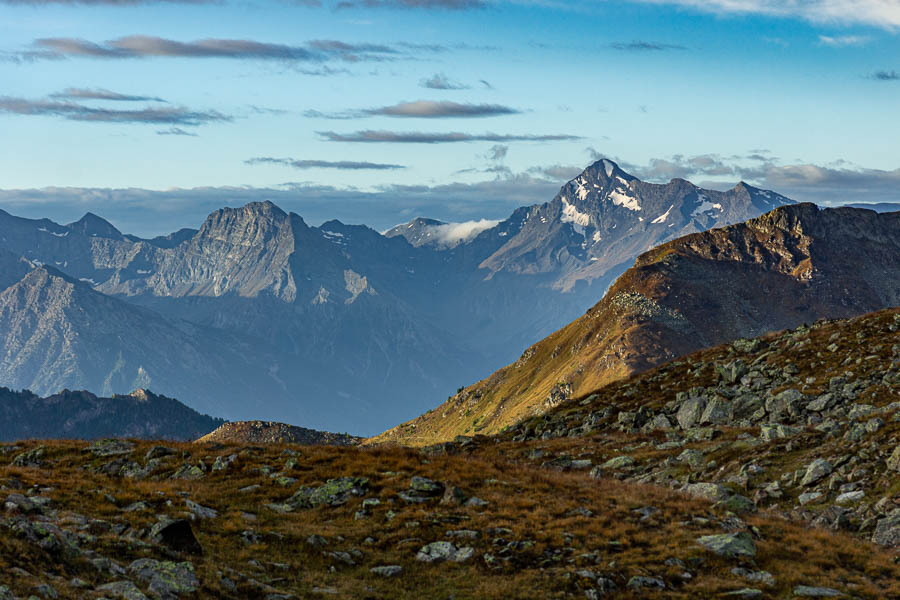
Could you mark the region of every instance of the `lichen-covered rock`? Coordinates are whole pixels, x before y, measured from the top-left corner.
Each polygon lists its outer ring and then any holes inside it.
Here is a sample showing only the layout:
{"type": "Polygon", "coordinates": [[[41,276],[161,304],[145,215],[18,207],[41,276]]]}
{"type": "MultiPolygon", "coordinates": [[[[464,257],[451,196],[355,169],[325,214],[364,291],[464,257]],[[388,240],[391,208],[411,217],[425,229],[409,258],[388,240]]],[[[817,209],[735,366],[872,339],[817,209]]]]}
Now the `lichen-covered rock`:
{"type": "Polygon", "coordinates": [[[325,484],[318,487],[303,486],[290,498],[280,506],[283,510],[288,511],[304,508],[315,508],[321,506],[335,507],[343,505],[353,496],[364,496],[368,490],[369,480],[363,477],[343,477],[327,480],[325,484]]]}
{"type": "Polygon", "coordinates": [[[893,547],[900,547],[900,510],[896,510],[891,514],[879,520],[876,525],[875,531],[872,538],[872,542],[882,546],[893,547]]]}
{"type": "Polygon", "coordinates": [[[756,548],[752,538],[747,532],[741,532],[737,533],[732,533],[703,536],[696,540],[702,546],[715,554],[732,558],[752,558],[756,556],[756,548]]]}
{"type": "Polygon", "coordinates": [[[824,459],[819,458],[812,461],[809,465],[801,481],[801,485],[806,486],[813,485],[825,477],[831,474],[833,470],[833,468],[830,462],[824,459]]]}
{"type": "Polygon", "coordinates": [[[706,400],[701,397],[696,397],[685,400],[679,409],[676,415],[676,419],[681,427],[686,430],[691,428],[700,423],[701,418],[706,407],[706,400]]]}
{"type": "Polygon", "coordinates": [[[417,561],[429,563],[433,563],[449,561],[456,562],[464,562],[470,559],[474,553],[474,549],[470,547],[464,547],[458,548],[452,543],[443,541],[439,541],[428,544],[420,549],[416,556],[417,561]]]}
{"type": "Polygon", "coordinates": [[[195,574],[193,565],[188,562],[159,561],[151,559],[140,559],[131,563],[128,568],[129,573],[148,584],[151,595],[162,600],[177,600],[181,595],[190,594],[199,589],[200,583],[195,574]]]}

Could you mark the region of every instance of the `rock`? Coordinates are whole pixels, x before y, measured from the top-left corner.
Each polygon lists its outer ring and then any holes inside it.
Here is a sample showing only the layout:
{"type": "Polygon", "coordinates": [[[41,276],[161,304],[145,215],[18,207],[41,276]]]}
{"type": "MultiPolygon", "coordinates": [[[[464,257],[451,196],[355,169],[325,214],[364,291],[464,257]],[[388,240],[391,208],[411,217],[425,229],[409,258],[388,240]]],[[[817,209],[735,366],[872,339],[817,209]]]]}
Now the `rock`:
{"type": "Polygon", "coordinates": [[[408,489],[398,494],[400,498],[409,503],[422,503],[442,496],[445,490],[445,486],[441,483],[424,477],[416,476],[411,478],[410,485],[408,489]]]}
{"type": "Polygon", "coordinates": [[[686,449],[679,454],[676,459],[681,462],[685,462],[687,464],[693,469],[702,469],[706,464],[705,455],[700,451],[692,449],[686,449]]]}
{"type": "Polygon", "coordinates": [[[872,538],[872,542],[881,546],[894,547],[900,547],[900,510],[896,510],[886,517],[879,520],[876,525],[875,531],[872,538]]]}
{"type": "Polygon", "coordinates": [[[239,456],[237,454],[233,454],[223,458],[222,456],[216,457],[211,470],[215,472],[225,470],[232,466],[239,456]]]}
{"type": "Polygon", "coordinates": [[[745,532],[733,533],[702,536],[696,540],[702,546],[715,554],[731,558],[753,558],[756,554],[756,548],[752,538],[748,533],[745,532]]]}
{"type": "Polygon", "coordinates": [[[358,477],[343,477],[329,480],[318,488],[303,486],[281,506],[288,511],[300,508],[315,508],[321,506],[335,507],[343,505],[353,496],[363,496],[367,493],[369,482],[368,478],[358,477]]]}
{"type": "Polygon", "coordinates": [[[457,562],[463,562],[471,558],[474,553],[474,549],[470,547],[466,547],[458,548],[450,542],[440,541],[428,544],[420,549],[416,556],[416,560],[428,563],[435,563],[448,561],[457,562]]]}
{"type": "Polygon", "coordinates": [[[470,497],[464,504],[464,506],[473,507],[484,507],[489,505],[489,502],[477,497],[470,497]]]}
{"type": "Polygon", "coordinates": [[[219,513],[215,509],[198,504],[186,498],[185,502],[188,509],[194,516],[200,519],[213,519],[218,517],[219,513]]]}
{"type": "Polygon", "coordinates": [[[176,471],[171,477],[171,479],[192,480],[197,480],[205,477],[205,473],[199,466],[186,464],[177,469],[176,471]]]}
{"type": "Polygon", "coordinates": [[[828,598],[835,597],[843,597],[844,594],[835,589],[822,587],[798,586],[793,589],[793,596],[798,597],[828,598]]]}
{"type": "Polygon", "coordinates": [[[188,562],[177,563],[169,561],[159,561],[151,559],[139,559],[129,565],[128,570],[131,574],[149,585],[149,590],[152,595],[163,600],[175,600],[183,594],[191,594],[199,588],[200,583],[195,575],[193,565],[188,562]]]}
{"type": "Polygon", "coordinates": [[[5,510],[10,511],[16,511],[23,514],[40,514],[42,511],[41,507],[30,499],[23,495],[18,493],[13,493],[8,496],[4,503],[5,510]]]}
{"type": "Polygon", "coordinates": [[[751,513],[756,512],[756,506],[751,499],[739,494],[735,494],[722,501],[719,502],[715,505],[733,513],[751,513]]]}
{"type": "Polygon", "coordinates": [[[767,441],[789,437],[799,434],[801,429],[780,424],[760,425],[760,436],[762,440],[767,441]]]}
{"type": "Polygon", "coordinates": [[[900,471],[900,445],[898,445],[887,460],[887,469],[894,471],[900,471]]]}
{"type": "Polygon", "coordinates": [[[805,505],[809,503],[813,502],[823,497],[823,492],[807,492],[799,495],[798,498],[800,505],[805,505]]]}
{"type": "Polygon", "coordinates": [[[635,460],[629,456],[619,456],[608,460],[601,465],[600,464],[601,469],[621,469],[631,467],[635,464],[635,460]]]}
{"type": "Polygon", "coordinates": [[[715,502],[726,500],[733,493],[728,488],[716,483],[701,482],[699,483],[689,484],[684,487],[682,491],[693,497],[709,500],[715,502]]]}
{"type": "Polygon", "coordinates": [[[862,490],[857,490],[840,494],[835,500],[835,504],[842,505],[851,504],[860,500],[865,497],[865,492],[862,490]]]}
{"type": "Polygon", "coordinates": [[[693,427],[699,423],[706,405],[706,399],[699,397],[686,399],[679,409],[676,415],[676,419],[681,427],[686,430],[693,427]]]}
{"type": "Polygon", "coordinates": [[[466,501],[467,497],[461,488],[454,486],[448,486],[445,491],[440,503],[442,505],[461,505],[466,501]]]}
{"type": "Polygon", "coordinates": [[[132,581],[125,580],[105,584],[96,588],[97,591],[116,599],[127,600],[148,600],[147,595],[146,597],[132,581]]]}
{"type": "Polygon", "coordinates": [[[720,596],[727,598],[735,598],[751,600],[763,598],[764,594],[761,590],[749,588],[744,588],[742,589],[736,590],[722,594],[720,596]]]}
{"type": "Polygon", "coordinates": [[[801,481],[801,485],[808,486],[815,484],[823,478],[831,474],[833,470],[831,463],[823,459],[816,459],[808,466],[804,476],[801,481]]]}
{"type": "Polygon", "coordinates": [[[174,551],[197,555],[203,554],[202,548],[195,536],[189,522],[183,519],[174,520],[170,519],[164,519],[153,526],[149,534],[149,538],[151,542],[164,545],[174,551]]]}
{"type": "Polygon", "coordinates": [[[384,566],[377,566],[370,569],[370,572],[376,575],[383,577],[389,578],[396,577],[402,574],[403,570],[403,567],[398,565],[388,565],[384,566]]]}
{"type": "Polygon", "coordinates": [[[46,446],[40,446],[31,450],[30,450],[17,455],[13,458],[12,465],[19,467],[41,467],[45,464],[42,459],[43,459],[46,453],[46,446]]]}
{"type": "Polygon", "coordinates": [[[93,442],[86,450],[99,457],[121,456],[131,454],[135,447],[134,443],[128,442],[123,440],[111,439],[106,439],[93,442]]]}
{"type": "Polygon", "coordinates": [[[661,579],[657,577],[637,576],[631,577],[626,585],[627,588],[633,590],[639,590],[647,588],[656,589],[665,589],[665,582],[661,579]]]}
{"type": "Polygon", "coordinates": [[[708,402],[701,416],[700,421],[700,425],[720,425],[729,423],[732,418],[732,411],[730,403],[720,396],[716,396],[708,402]]]}
{"type": "Polygon", "coordinates": [[[740,567],[736,567],[731,570],[732,575],[740,577],[752,583],[758,583],[770,587],[775,587],[776,581],[772,574],[767,571],[753,571],[740,567]]]}

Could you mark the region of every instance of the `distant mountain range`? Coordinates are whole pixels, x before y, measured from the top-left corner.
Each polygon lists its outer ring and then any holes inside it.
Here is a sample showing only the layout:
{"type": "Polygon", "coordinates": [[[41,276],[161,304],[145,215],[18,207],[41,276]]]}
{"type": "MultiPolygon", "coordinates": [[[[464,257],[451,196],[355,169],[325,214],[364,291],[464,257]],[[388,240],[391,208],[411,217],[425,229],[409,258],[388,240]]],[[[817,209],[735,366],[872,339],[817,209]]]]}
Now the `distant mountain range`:
{"type": "Polygon", "coordinates": [[[460,387],[515,359],[519,351],[584,313],[641,252],[676,237],[750,219],[792,200],[742,183],[726,193],[701,189],[682,179],[663,185],[642,182],[602,159],[564,186],[551,202],[518,209],[506,220],[458,226],[420,218],[381,234],[367,227],[331,221],[315,228],[266,201],[213,212],[198,230],[184,229],[167,236],[144,240],[121,232],[93,213],[69,225],[15,217],[0,210],[0,347],[0,384],[48,395],[63,389],[86,389],[106,395],[150,386],[197,409],[231,419],[273,419],[321,429],[371,434],[425,410],[460,387]]]}
{"type": "Polygon", "coordinates": [[[192,440],[222,425],[222,420],[203,415],[175,400],[140,389],[130,394],[110,397],[99,397],[87,392],[65,390],[44,399],[29,392],[18,392],[0,387],[0,441],[8,442],[29,439],[92,439],[108,437],[123,437],[168,440],[192,440]]]}
{"type": "Polygon", "coordinates": [[[747,222],[678,238],[646,252],[614,284],[602,300],[581,317],[525,351],[518,360],[476,384],[466,388],[426,414],[390,430],[373,440],[423,445],[448,440],[459,434],[494,433],[528,416],[542,413],[567,399],[584,395],[600,386],[696,350],[744,337],[753,337],[825,318],[845,318],[900,305],[900,214],[848,208],[823,209],[807,203],[780,207],[747,222]]]}

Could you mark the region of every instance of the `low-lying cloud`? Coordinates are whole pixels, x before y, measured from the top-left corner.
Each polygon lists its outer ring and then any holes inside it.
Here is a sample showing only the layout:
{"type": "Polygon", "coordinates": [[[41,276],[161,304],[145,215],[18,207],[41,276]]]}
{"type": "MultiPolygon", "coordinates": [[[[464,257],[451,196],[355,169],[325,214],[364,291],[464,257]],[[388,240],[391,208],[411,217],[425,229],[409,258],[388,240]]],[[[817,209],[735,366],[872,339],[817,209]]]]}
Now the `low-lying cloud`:
{"type": "Polygon", "coordinates": [[[436,241],[437,245],[444,247],[451,248],[469,240],[473,239],[482,232],[497,226],[501,222],[498,220],[481,219],[457,223],[448,223],[428,227],[427,231],[431,234],[431,238],[436,241]]]}
{"type": "Polygon", "coordinates": [[[524,134],[520,135],[512,134],[498,134],[492,133],[474,134],[458,132],[440,133],[418,132],[400,132],[380,130],[366,130],[342,134],[332,131],[320,131],[316,133],[326,141],[360,143],[406,143],[429,144],[472,142],[486,141],[493,142],[532,142],[569,141],[583,139],[579,136],[560,134],[538,135],[524,134]]]}
{"type": "Polygon", "coordinates": [[[394,170],[405,169],[406,167],[402,165],[379,163],[360,161],[335,161],[313,160],[299,160],[290,158],[256,157],[244,161],[247,165],[266,164],[274,164],[288,166],[297,169],[306,169],[321,168],[343,170],[394,170]]]}
{"type": "Polygon", "coordinates": [[[469,89],[469,86],[453,80],[442,73],[437,73],[430,77],[422,80],[420,82],[421,87],[438,90],[460,90],[469,89]]]}
{"type": "Polygon", "coordinates": [[[687,48],[681,45],[668,43],[654,42],[638,40],[628,42],[618,42],[609,44],[610,47],[616,50],[631,52],[657,52],[671,50],[686,50],[687,48]]]}
{"type": "Polygon", "coordinates": [[[75,121],[118,123],[138,123],[195,126],[218,122],[225,122],[233,120],[230,116],[214,111],[199,111],[181,107],[148,107],[132,110],[119,110],[86,106],[72,102],[49,100],[34,100],[0,95],[0,113],[34,116],[54,116],[75,121]]]}
{"type": "Polygon", "coordinates": [[[306,110],[304,116],[311,118],[319,118],[335,120],[348,120],[375,117],[443,119],[448,118],[480,118],[521,114],[520,110],[507,106],[496,104],[472,104],[447,101],[434,101],[420,100],[411,102],[402,102],[394,105],[337,112],[324,112],[316,110],[306,110]]]}
{"type": "Polygon", "coordinates": [[[887,71],[889,70],[881,70],[873,73],[869,78],[878,81],[900,81],[900,74],[895,70],[887,71]]]}
{"type": "Polygon", "coordinates": [[[80,100],[98,100],[111,101],[134,102],[144,101],[147,102],[158,102],[165,103],[166,101],[160,97],[150,96],[124,94],[100,88],[93,89],[87,88],[68,88],[64,90],[50,95],[51,98],[59,99],[80,100]]]}

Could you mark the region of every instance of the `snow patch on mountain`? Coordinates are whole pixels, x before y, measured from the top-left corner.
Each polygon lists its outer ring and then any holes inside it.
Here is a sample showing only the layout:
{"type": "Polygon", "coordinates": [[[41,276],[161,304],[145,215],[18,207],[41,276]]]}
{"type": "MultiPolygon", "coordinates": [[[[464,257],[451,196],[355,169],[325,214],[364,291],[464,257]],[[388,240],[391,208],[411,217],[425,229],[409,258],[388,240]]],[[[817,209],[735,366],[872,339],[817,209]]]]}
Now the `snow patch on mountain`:
{"type": "Polygon", "coordinates": [[[665,222],[674,206],[675,205],[670,205],[669,209],[664,213],[650,222],[653,224],[661,224],[665,222]]]}
{"type": "Polygon", "coordinates": [[[603,166],[604,166],[607,177],[611,177],[615,169],[615,165],[611,162],[605,159],[601,162],[603,162],[603,166]]]}
{"type": "Polygon", "coordinates": [[[712,203],[705,195],[699,195],[700,205],[692,212],[692,216],[695,217],[702,216],[703,214],[713,210],[717,210],[721,212],[723,209],[721,203],[712,203]]]}
{"type": "Polygon", "coordinates": [[[613,204],[620,206],[633,211],[641,211],[642,209],[639,202],[636,198],[617,188],[613,190],[609,193],[609,197],[613,204]]]}
{"type": "Polygon", "coordinates": [[[563,223],[572,223],[583,228],[590,224],[590,217],[588,214],[580,212],[574,205],[570,204],[566,198],[562,196],[562,202],[563,206],[562,213],[560,220],[563,223]]]}

